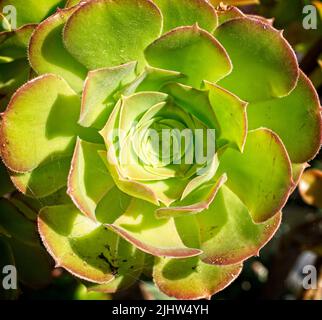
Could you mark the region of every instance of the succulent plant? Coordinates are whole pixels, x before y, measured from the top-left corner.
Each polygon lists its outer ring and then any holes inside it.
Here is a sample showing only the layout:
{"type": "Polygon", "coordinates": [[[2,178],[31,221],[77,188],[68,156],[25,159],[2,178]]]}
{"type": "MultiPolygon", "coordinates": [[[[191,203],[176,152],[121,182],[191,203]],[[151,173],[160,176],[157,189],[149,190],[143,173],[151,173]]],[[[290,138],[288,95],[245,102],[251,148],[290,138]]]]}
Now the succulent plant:
{"type": "Polygon", "coordinates": [[[243,261],[254,255],[270,240],[281,222],[281,210],[295,187],[307,163],[319,151],[321,140],[321,117],[319,100],[312,84],[299,68],[294,52],[279,30],[274,29],[268,20],[243,14],[239,9],[229,6],[215,7],[206,0],[94,0],[82,2],[71,1],[68,8],[58,11],[37,26],[28,45],[30,67],[39,75],[16,91],[2,117],[0,136],[2,158],[16,187],[26,195],[39,201],[67,187],[68,199],[52,202],[40,210],[38,221],[39,231],[44,244],[56,263],[84,281],[91,291],[112,292],[127,288],[139,278],[142,272],[152,276],[157,286],[166,294],[181,299],[209,298],[236,278],[241,271],[243,261]],[[189,132],[199,132],[191,138],[189,132]]]}

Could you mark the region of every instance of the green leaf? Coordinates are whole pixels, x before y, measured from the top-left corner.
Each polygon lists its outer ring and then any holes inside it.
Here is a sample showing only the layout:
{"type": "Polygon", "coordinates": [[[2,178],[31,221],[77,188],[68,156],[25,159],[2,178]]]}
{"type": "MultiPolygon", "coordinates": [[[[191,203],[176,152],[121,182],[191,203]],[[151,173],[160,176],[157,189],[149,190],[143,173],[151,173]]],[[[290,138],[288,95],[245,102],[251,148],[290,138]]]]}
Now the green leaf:
{"type": "Polygon", "coordinates": [[[195,25],[191,26],[180,27],[172,30],[158,39],[145,50],[145,55],[148,62],[151,66],[180,72],[187,76],[185,83],[199,89],[203,80],[207,80],[211,82],[216,82],[230,73],[232,68],[230,60],[225,50],[221,45],[211,34],[195,25]]]}
{"type": "Polygon", "coordinates": [[[247,119],[247,115],[246,111],[247,103],[241,100],[236,96],[232,94],[224,89],[216,85],[210,83],[206,83],[206,87],[209,91],[209,99],[215,114],[220,127],[220,132],[219,137],[217,137],[219,145],[226,144],[231,144],[231,146],[234,146],[242,152],[243,151],[246,140],[248,126],[247,119]]]}
{"type": "Polygon", "coordinates": [[[29,172],[23,173],[11,173],[11,178],[14,184],[18,190],[27,196],[38,198],[43,198],[48,196],[54,193],[63,187],[67,185],[67,179],[71,161],[71,157],[64,158],[58,159],[40,166],[33,170],[29,172]]]}
{"type": "Polygon", "coordinates": [[[216,12],[213,7],[207,1],[203,0],[178,0],[174,1],[164,0],[153,0],[158,6],[161,10],[163,17],[163,32],[166,32],[177,27],[184,26],[192,25],[197,23],[201,28],[210,32],[213,32],[217,25],[217,16],[216,12]]]}
{"type": "Polygon", "coordinates": [[[225,174],[218,179],[219,180],[211,181],[202,181],[206,176],[198,176],[188,184],[183,193],[184,200],[179,201],[173,203],[171,207],[163,207],[156,210],[156,216],[159,218],[180,217],[199,213],[208,208],[214,200],[216,196],[218,191],[226,181],[227,179],[225,174]],[[202,185],[198,187],[198,177],[203,183],[202,185]],[[190,189],[196,188],[191,193],[187,194],[190,186],[190,189]],[[195,183],[197,185],[192,185],[195,183]]]}
{"type": "Polygon", "coordinates": [[[246,18],[238,18],[229,21],[219,26],[215,32],[215,36],[227,51],[233,65],[233,71],[229,76],[218,83],[219,85],[235,94],[242,99],[249,102],[268,100],[274,97],[283,97],[290,93],[296,85],[298,79],[299,71],[296,57],[294,52],[280,32],[276,30],[270,25],[258,20],[246,18]]]}
{"type": "Polygon", "coordinates": [[[122,192],[116,185],[107,192],[102,199],[97,205],[95,212],[95,216],[97,220],[103,224],[111,224],[117,219],[125,212],[129,205],[131,201],[132,197],[127,194],[122,192]]]}
{"type": "Polygon", "coordinates": [[[274,99],[263,102],[250,104],[248,108],[248,117],[250,129],[254,129],[259,127],[264,126],[272,130],[279,135],[285,145],[292,162],[297,163],[303,163],[313,159],[320,148],[322,138],[322,123],[319,98],[310,80],[301,71],[299,80],[295,89],[286,97],[278,99],[274,99]]]}
{"type": "Polygon", "coordinates": [[[199,255],[201,251],[197,249],[186,247],[179,236],[173,219],[155,219],[154,212],[158,207],[144,201],[140,200],[134,198],[124,214],[112,224],[108,225],[110,229],[116,232],[125,239],[141,250],[154,256],[183,257],[187,257],[199,255]]]}
{"type": "Polygon", "coordinates": [[[138,61],[140,70],[145,63],[143,53],[146,46],[159,36],[161,31],[162,23],[161,13],[158,9],[151,1],[145,0],[124,0],[112,1],[98,0],[85,3],[71,16],[66,25],[64,31],[64,41],[67,49],[75,58],[91,70],[104,67],[110,67],[126,63],[130,61],[138,61]],[[101,53],[99,59],[97,57],[97,52],[101,53]]]}
{"type": "Polygon", "coordinates": [[[255,224],[252,220],[248,210],[237,196],[224,185],[218,192],[216,197],[208,209],[196,216],[197,223],[200,229],[201,247],[204,253],[199,257],[206,263],[220,265],[229,265],[243,261],[254,255],[258,255],[260,250],[271,238],[279,227],[281,220],[281,214],[279,213],[266,222],[261,224],[255,224]]]}
{"type": "Polygon", "coordinates": [[[89,127],[92,126],[101,129],[106,122],[116,103],[114,97],[115,92],[132,78],[135,76],[136,62],[131,62],[120,66],[95,70],[89,72],[84,85],[81,114],[80,117],[79,124],[85,127],[89,127]]]}
{"type": "Polygon", "coordinates": [[[241,153],[236,150],[229,148],[225,150],[219,159],[220,165],[217,174],[227,173],[228,178],[226,185],[241,199],[248,209],[254,222],[259,223],[264,222],[269,219],[282,209],[288,199],[289,193],[293,186],[292,179],[292,170],[290,161],[285,148],[278,136],[268,129],[263,128],[249,131],[246,142],[244,152],[241,153]]]}
{"type": "Polygon", "coordinates": [[[72,57],[69,52],[65,48],[62,39],[62,32],[67,20],[76,9],[68,9],[66,10],[60,10],[38,25],[31,38],[29,49],[29,60],[32,67],[39,75],[49,73],[53,73],[63,77],[76,92],[81,92],[83,87],[83,83],[87,73],[87,69],[72,57]]]}
{"type": "Polygon", "coordinates": [[[71,155],[76,138],[77,130],[77,121],[79,116],[80,104],[79,98],[63,79],[54,75],[44,75],[27,83],[16,92],[2,118],[2,124],[0,134],[1,148],[1,152],[4,162],[12,171],[19,172],[27,172],[36,168],[41,164],[47,163],[55,159],[71,155]]]}
{"type": "Polygon", "coordinates": [[[177,259],[159,258],[154,268],[153,275],[155,283],[160,290],[169,296],[179,299],[210,299],[212,295],[222,290],[235,280],[240,273],[242,268],[241,264],[226,266],[218,266],[206,264],[204,263],[196,257],[195,258],[183,259],[177,259]]]}
{"type": "Polygon", "coordinates": [[[136,266],[142,263],[142,253],[121,239],[114,233],[108,230],[101,225],[82,215],[74,206],[64,205],[65,206],[48,207],[41,210],[38,222],[40,235],[48,251],[56,261],[57,265],[64,268],[74,275],[82,279],[99,284],[103,284],[117,278],[121,275],[134,264],[136,266]]]}
{"type": "Polygon", "coordinates": [[[100,150],[104,150],[104,146],[90,143],[78,139],[76,146],[71,166],[68,182],[68,192],[77,207],[87,216],[95,220],[95,211],[98,204],[109,191],[114,187],[114,183],[103,161],[97,152],[100,150]]]}

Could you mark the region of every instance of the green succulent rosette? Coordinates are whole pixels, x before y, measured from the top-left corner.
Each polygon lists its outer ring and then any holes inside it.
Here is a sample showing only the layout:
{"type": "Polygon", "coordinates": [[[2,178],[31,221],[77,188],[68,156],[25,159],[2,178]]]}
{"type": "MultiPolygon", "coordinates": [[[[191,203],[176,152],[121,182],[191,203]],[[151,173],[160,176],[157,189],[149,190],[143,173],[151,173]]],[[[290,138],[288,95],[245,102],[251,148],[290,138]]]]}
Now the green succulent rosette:
{"type": "Polygon", "coordinates": [[[236,7],[216,7],[204,0],[94,0],[78,3],[72,1],[69,7],[54,14],[36,27],[28,47],[30,66],[39,76],[17,90],[2,117],[1,134],[1,153],[15,186],[26,195],[40,200],[66,187],[70,200],[41,208],[38,220],[39,230],[44,244],[56,263],[84,281],[91,291],[113,292],[129,287],[144,273],[152,276],[157,286],[166,294],[181,299],[209,298],[236,278],[241,271],[243,261],[259,252],[275,233],[281,221],[281,210],[295,187],[307,162],[315,156],[321,145],[321,115],[318,97],[311,83],[299,69],[295,54],[280,32],[265,19],[246,16],[236,7]],[[162,145],[164,132],[185,132],[202,132],[198,139],[174,134],[167,147],[171,150],[162,157],[150,134],[155,131],[162,145]],[[207,158],[196,159],[206,152],[207,158]],[[172,149],[175,144],[183,147],[172,149]]]}

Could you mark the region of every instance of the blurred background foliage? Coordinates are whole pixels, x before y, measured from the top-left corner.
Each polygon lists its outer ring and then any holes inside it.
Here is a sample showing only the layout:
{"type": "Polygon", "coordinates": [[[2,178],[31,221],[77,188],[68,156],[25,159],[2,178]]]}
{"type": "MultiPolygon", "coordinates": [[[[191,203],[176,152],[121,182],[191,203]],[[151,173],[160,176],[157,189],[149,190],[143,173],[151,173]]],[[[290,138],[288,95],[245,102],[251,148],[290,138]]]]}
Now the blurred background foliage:
{"type": "MultiPolygon", "coordinates": [[[[213,297],[213,299],[253,299],[322,300],[322,153],[320,153],[303,176],[298,189],[291,197],[283,212],[283,223],[272,241],[260,252],[260,256],[246,261],[244,269],[239,278],[225,290],[213,297]],[[313,265],[316,271],[307,289],[303,289],[303,279],[308,275],[302,272],[306,265],[313,265]]],[[[38,203],[15,192],[4,168],[0,162],[0,284],[3,276],[1,272],[3,265],[14,264],[17,268],[19,279],[18,290],[0,291],[0,299],[16,299],[29,300],[33,299],[80,300],[139,299],[168,299],[155,288],[148,278],[143,278],[137,285],[126,291],[111,295],[100,293],[88,292],[84,285],[60,268],[55,268],[51,259],[43,248],[37,235],[36,214],[40,207],[51,203],[54,199],[55,203],[64,202],[65,193],[62,189],[53,196],[38,203]],[[12,224],[7,215],[14,215],[20,224],[12,224]]],[[[322,92],[322,0],[226,0],[226,4],[234,4],[240,6],[241,10],[248,14],[261,15],[267,18],[274,18],[274,27],[284,30],[284,35],[295,49],[301,68],[312,80],[321,98],[322,92]],[[307,5],[312,5],[316,8],[317,18],[317,28],[306,30],[303,26],[303,20],[309,14],[302,9],[307,5]]],[[[57,5],[63,7],[66,1],[51,0],[53,5],[34,15],[28,23],[37,23],[53,12],[57,5]]],[[[213,4],[217,5],[222,1],[210,0],[213,4]]]]}

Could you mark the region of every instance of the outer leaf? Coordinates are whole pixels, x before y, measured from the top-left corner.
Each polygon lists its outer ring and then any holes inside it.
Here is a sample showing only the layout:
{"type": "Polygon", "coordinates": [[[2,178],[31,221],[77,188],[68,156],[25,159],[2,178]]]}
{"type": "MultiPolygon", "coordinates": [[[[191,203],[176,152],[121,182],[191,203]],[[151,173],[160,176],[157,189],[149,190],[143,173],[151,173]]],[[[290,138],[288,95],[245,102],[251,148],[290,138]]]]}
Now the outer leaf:
{"type": "Polygon", "coordinates": [[[300,181],[299,186],[299,190],[302,197],[305,202],[310,205],[320,208],[322,208],[322,171],[315,169],[312,169],[305,171],[300,181]]]}
{"type": "Polygon", "coordinates": [[[264,126],[276,132],[282,140],[286,147],[292,162],[297,163],[303,163],[312,159],[316,154],[320,148],[322,139],[322,123],[319,98],[313,86],[308,78],[301,72],[297,86],[288,96],[280,99],[273,99],[265,102],[250,104],[248,110],[249,127],[253,129],[264,126]]]}
{"type": "Polygon", "coordinates": [[[242,264],[227,266],[214,266],[201,262],[198,258],[180,259],[164,259],[160,258],[154,268],[153,275],[154,280],[159,289],[170,297],[174,297],[178,299],[210,299],[212,295],[222,290],[229,285],[232,281],[236,279],[242,268],[242,264]]]}
{"type": "Polygon", "coordinates": [[[118,65],[132,61],[138,61],[141,69],[144,63],[143,51],[147,45],[153,41],[160,33],[162,25],[162,18],[159,10],[150,0],[95,0],[85,3],[79,7],[66,24],[64,31],[64,41],[67,49],[74,57],[91,70],[104,67],[108,67],[118,65]],[[100,58],[97,60],[97,52],[100,52],[100,58]]]}
{"type": "Polygon", "coordinates": [[[232,149],[227,149],[220,158],[220,165],[218,171],[218,175],[226,171],[228,178],[226,184],[243,202],[249,210],[253,220],[256,223],[264,222],[281,210],[287,200],[290,191],[293,186],[292,179],[292,172],[290,160],[283,144],[276,134],[269,130],[263,128],[248,132],[244,153],[240,153],[232,149]]]}
{"type": "Polygon", "coordinates": [[[56,261],[57,265],[63,267],[73,274],[85,280],[101,284],[108,282],[118,277],[119,273],[122,275],[125,269],[129,268],[133,265],[140,266],[142,262],[141,253],[135,250],[128,244],[122,242],[117,235],[84,216],[73,206],[67,205],[65,206],[49,207],[42,209],[38,220],[39,230],[43,241],[47,249],[56,261]]]}
{"type": "Polygon", "coordinates": [[[82,91],[83,83],[87,73],[87,69],[72,57],[69,52],[65,48],[62,39],[62,30],[67,20],[76,9],[68,9],[66,10],[60,10],[55,14],[51,16],[43,22],[39,24],[31,38],[29,49],[29,60],[33,69],[39,74],[53,73],[63,77],[75,91],[80,92],[82,91]]]}
{"type": "Polygon", "coordinates": [[[271,238],[279,227],[281,220],[281,214],[279,213],[263,224],[255,224],[252,220],[248,210],[234,193],[229,190],[225,185],[219,190],[215,199],[208,209],[196,216],[196,219],[200,229],[201,247],[204,252],[200,258],[206,263],[221,265],[228,265],[240,262],[254,255],[258,255],[260,250],[271,238]]]}
{"type": "Polygon", "coordinates": [[[104,163],[98,153],[99,150],[103,150],[104,146],[90,143],[80,140],[78,140],[75,150],[71,166],[68,182],[68,192],[77,207],[90,218],[95,219],[95,211],[98,204],[109,190],[114,187],[114,183],[104,163]]]}
{"type": "Polygon", "coordinates": [[[157,207],[149,203],[137,199],[133,199],[130,205],[124,214],[112,224],[109,227],[131,243],[143,251],[155,256],[180,257],[187,257],[199,255],[201,251],[197,249],[190,249],[185,246],[179,236],[176,230],[175,224],[173,219],[165,219],[159,220],[155,218],[154,213],[157,207]]]}
{"type": "Polygon", "coordinates": [[[195,25],[176,28],[161,37],[153,43],[146,49],[145,54],[147,60],[150,65],[156,67],[180,72],[187,76],[186,83],[194,87],[200,88],[203,80],[207,80],[211,82],[216,82],[230,73],[232,68],[231,62],[225,50],[215,38],[211,34],[195,25]]]}
{"type": "Polygon", "coordinates": [[[213,32],[217,25],[217,17],[216,12],[212,6],[208,2],[204,0],[178,0],[174,1],[162,0],[153,0],[158,6],[161,10],[163,17],[163,32],[166,32],[176,27],[192,25],[196,23],[203,29],[208,31],[213,32]]]}
{"type": "Polygon", "coordinates": [[[215,35],[227,51],[234,67],[232,73],[226,78],[220,81],[219,84],[244,100],[250,102],[266,100],[276,97],[283,97],[293,90],[296,85],[299,73],[297,61],[296,57],[292,49],[280,32],[276,30],[270,25],[258,20],[246,18],[238,18],[226,22],[217,28],[215,35]]]}
{"type": "Polygon", "coordinates": [[[13,97],[6,111],[3,115],[0,136],[2,157],[6,165],[13,171],[22,172],[31,171],[43,163],[51,161],[60,157],[66,156],[72,153],[77,127],[76,125],[79,114],[80,102],[79,98],[70,88],[64,80],[54,75],[45,75],[29,82],[18,90],[13,97]]]}

